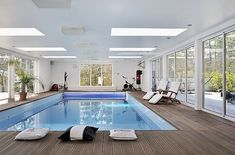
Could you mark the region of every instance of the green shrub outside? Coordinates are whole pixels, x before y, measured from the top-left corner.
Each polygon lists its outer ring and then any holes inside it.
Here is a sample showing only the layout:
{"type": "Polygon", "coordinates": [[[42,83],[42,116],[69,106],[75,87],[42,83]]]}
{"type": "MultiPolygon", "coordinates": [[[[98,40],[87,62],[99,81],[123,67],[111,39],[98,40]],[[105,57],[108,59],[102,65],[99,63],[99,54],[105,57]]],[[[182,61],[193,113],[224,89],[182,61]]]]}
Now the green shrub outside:
{"type": "MultiPolygon", "coordinates": [[[[216,71],[217,72],[211,72],[208,77],[211,77],[211,79],[208,83],[208,91],[215,92],[217,92],[221,90],[222,88],[222,78],[223,78],[221,73],[216,71]]],[[[227,72],[226,73],[226,90],[230,92],[235,92],[235,73],[227,72]]]]}

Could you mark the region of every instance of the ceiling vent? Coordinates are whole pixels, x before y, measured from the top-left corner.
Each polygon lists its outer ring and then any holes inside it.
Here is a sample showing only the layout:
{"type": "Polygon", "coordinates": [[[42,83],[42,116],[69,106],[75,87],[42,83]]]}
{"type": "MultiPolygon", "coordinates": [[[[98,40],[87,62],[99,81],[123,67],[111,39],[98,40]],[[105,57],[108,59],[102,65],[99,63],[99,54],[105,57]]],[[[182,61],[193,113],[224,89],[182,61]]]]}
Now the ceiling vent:
{"type": "Polygon", "coordinates": [[[83,26],[77,27],[67,27],[63,26],[61,30],[64,35],[78,35],[86,33],[85,32],[85,28],[83,26]]]}
{"type": "Polygon", "coordinates": [[[71,8],[71,0],[32,0],[35,5],[40,8],[71,8]]]}
{"type": "Polygon", "coordinates": [[[80,42],[76,44],[76,47],[83,48],[87,48],[92,46],[92,43],[88,42],[80,42]]]}

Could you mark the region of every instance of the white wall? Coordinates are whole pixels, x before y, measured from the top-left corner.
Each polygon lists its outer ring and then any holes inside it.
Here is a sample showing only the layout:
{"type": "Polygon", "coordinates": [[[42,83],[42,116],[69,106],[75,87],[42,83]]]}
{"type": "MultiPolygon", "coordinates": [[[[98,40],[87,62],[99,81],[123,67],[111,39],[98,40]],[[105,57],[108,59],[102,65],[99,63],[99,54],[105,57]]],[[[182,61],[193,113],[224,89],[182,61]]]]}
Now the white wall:
{"type": "MultiPolygon", "coordinates": [[[[137,65],[138,65],[138,61],[134,61],[130,60],[129,61],[125,61],[115,62],[113,64],[113,82],[117,89],[119,90],[123,88],[123,84],[125,84],[125,79],[122,78],[121,75],[125,76],[129,79],[126,80],[131,83],[133,82],[132,78],[135,77],[136,77],[136,71],[139,69],[137,65]],[[118,74],[119,72],[119,76],[118,74]]],[[[135,87],[137,87],[136,84],[135,87]]]]}
{"type": "Polygon", "coordinates": [[[151,72],[151,61],[149,60],[145,60],[145,68],[143,69],[142,82],[141,86],[142,90],[146,92],[151,90],[151,86],[152,82],[151,79],[152,81],[151,77],[152,73],[151,72]]]}
{"type": "Polygon", "coordinates": [[[51,71],[52,71],[51,77],[51,81],[55,83],[63,85],[64,81],[64,72],[68,72],[68,78],[67,78],[69,90],[121,90],[125,81],[121,76],[122,75],[126,76],[127,77],[129,82],[132,82],[132,78],[135,77],[136,71],[138,69],[137,65],[139,61],[121,60],[119,61],[108,62],[92,61],[77,61],[71,62],[65,61],[63,62],[57,61],[53,63],[51,71]],[[84,63],[85,64],[108,63],[112,63],[113,65],[113,86],[111,87],[80,87],[79,84],[79,73],[80,75],[79,69],[79,65],[84,63]]]}
{"type": "Polygon", "coordinates": [[[39,61],[38,59],[38,66],[36,68],[36,74],[42,82],[44,85],[45,88],[44,91],[40,85],[36,85],[36,92],[40,92],[47,91],[50,89],[51,85],[51,68],[50,61],[40,59],[39,61]]]}

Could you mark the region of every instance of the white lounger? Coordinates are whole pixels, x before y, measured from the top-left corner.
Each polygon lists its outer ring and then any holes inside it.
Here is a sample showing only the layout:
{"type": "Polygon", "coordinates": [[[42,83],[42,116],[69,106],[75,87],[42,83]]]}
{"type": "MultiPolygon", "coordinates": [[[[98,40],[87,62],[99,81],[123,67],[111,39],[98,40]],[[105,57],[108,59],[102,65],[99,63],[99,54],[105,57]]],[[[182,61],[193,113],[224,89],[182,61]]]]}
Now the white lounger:
{"type": "Polygon", "coordinates": [[[160,91],[165,91],[167,87],[168,81],[163,81],[163,80],[159,82],[159,85],[156,91],[157,92],[154,92],[150,91],[146,93],[143,97],[143,99],[148,100],[150,100],[155,94],[159,94],[162,92],[160,91]]]}
{"type": "Polygon", "coordinates": [[[153,96],[149,101],[149,103],[154,104],[155,104],[160,101],[160,100],[163,96],[163,94],[157,94],[153,96]]]}
{"type": "Polygon", "coordinates": [[[171,86],[169,90],[168,91],[164,91],[168,94],[164,94],[163,92],[160,94],[155,94],[149,101],[149,103],[154,104],[158,103],[162,98],[166,98],[173,102],[175,99],[178,93],[178,91],[180,86],[180,82],[171,82],[171,86]]]}
{"type": "Polygon", "coordinates": [[[149,91],[151,92],[147,92],[143,97],[143,99],[148,100],[152,98],[156,93],[156,92],[149,91]]]}

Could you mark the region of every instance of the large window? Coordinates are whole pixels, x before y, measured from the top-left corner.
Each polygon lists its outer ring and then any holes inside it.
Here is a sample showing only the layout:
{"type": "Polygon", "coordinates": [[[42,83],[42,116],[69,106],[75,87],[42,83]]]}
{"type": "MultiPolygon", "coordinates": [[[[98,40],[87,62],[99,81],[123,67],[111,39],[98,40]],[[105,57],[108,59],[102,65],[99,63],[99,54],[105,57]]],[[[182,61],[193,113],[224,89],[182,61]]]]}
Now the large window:
{"type": "Polygon", "coordinates": [[[112,86],[112,65],[110,64],[103,64],[102,67],[103,83],[102,85],[105,86],[112,86]]]}
{"type": "Polygon", "coordinates": [[[156,90],[159,83],[159,80],[160,82],[163,78],[162,67],[162,57],[160,57],[156,58],[156,59],[152,61],[152,90],[154,91],[156,90]]]}
{"type": "Polygon", "coordinates": [[[226,35],[226,95],[227,93],[226,102],[226,113],[227,115],[235,117],[235,32],[231,32],[226,35]]]}
{"type": "Polygon", "coordinates": [[[101,73],[102,75],[101,69],[101,65],[99,64],[92,64],[91,67],[91,86],[101,86],[102,84],[101,73]]]}
{"type": "MultiPolygon", "coordinates": [[[[15,58],[20,64],[18,65],[32,75],[34,75],[34,60],[27,59],[17,57],[15,58]]],[[[15,88],[15,100],[19,100],[19,94],[21,85],[19,85],[19,78],[15,73],[15,79],[14,83],[15,82],[14,86],[15,88]]],[[[34,89],[34,82],[31,83],[30,82],[27,88],[26,87],[27,93],[27,97],[31,97],[35,96],[34,89]]],[[[16,72],[18,68],[19,70],[19,67],[15,66],[15,72],[16,72]]]]}
{"type": "Polygon", "coordinates": [[[90,65],[88,64],[81,64],[80,67],[80,86],[90,86],[90,65]]]}
{"type": "Polygon", "coordinates": [[[186,92],[185,87],[186,89],[186,50],[181,51],[176,53],[175,64],[176,62],[175,69],[176,67],[175,72],[175,77],[176,81],[181,83],[180,86],[179,92],[177,98],[182,101],[185,101],[186,97],[185,92],[186,92]]]}
{"type": "Polygon", "coordinates": [[[112,64],[81,64],[80,67],[80,86],[112,86],[112,64]]]}
{"type": "Polygon", "coordinates": [[[168,72],[167,77],[168,75],[168,80],[169,82],[174,81],[180,82],[181,83],[178,95],[177,94],[177,99],[179,99],[181,101],[186,102],[191,104],[195,104],[195,87],[194,82],[195,76],[194,78],[195,73],[194,69],[195,65],[194,54],[194,47],[190,47],[175,53],[173,53],[167,56],[168,72]]]}
{"type": "Polygon", "coordinates": [[[204,108],[220,113],[222,113],[223,101],[221,96],[222,84],[222,80],[223,60],[223,35],[216,37],[206,41],[203,43],[204,49],[204,108]]]}
{"type": "Polygon", "coordinates": [[[156,79],[156,60],[153,60],[152,63],[152,89],[154,92],[157,88],[156,79]]]}
{"type": "Polygon", "coordinates": [[[230,116],[235,117],[235,32],[229,32],[231,33],[224,34],[205,41],[203,42],[204,50],[204,104],[204,108],[221,114],[230,116]]]}
{"type": "Polygon", "coordinates": [[[194,47],[191,47],[186,49],[187,54],[186,65],[187,66],[186,70],[186,74],[187,74],[186,78],[187,88],[186,86],[187,92],[186,90],[187,94],[187,103],[194,104],[195,104],[195,64],[194,51],[194,47]]]}
{"type": "Polygon", "coordinates": [[[7,99],[9,96],[8,81],[8,56],[4,54],[0,54],[0,104],[2,104],[8,102],[4,99],[7,99]]]}
{"type": "Polygon", "coordinates": [[[168,81],[174,81],[175,79],[175,53],[173,53],[169,55],[167,57],[168,73],[168,81]]]}

